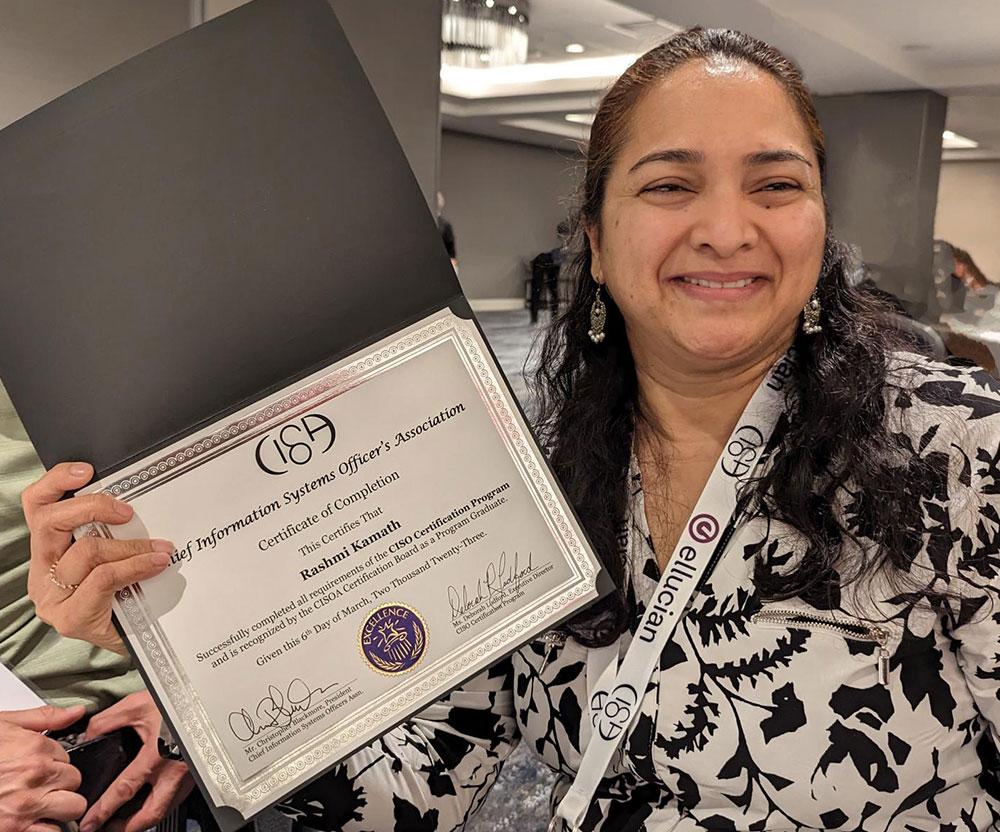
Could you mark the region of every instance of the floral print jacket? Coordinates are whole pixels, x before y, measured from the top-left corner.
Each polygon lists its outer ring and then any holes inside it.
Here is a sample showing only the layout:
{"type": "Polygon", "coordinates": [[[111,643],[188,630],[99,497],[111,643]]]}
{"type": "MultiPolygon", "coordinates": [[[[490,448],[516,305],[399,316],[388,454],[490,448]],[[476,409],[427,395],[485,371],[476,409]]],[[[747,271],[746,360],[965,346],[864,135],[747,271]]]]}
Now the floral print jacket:
{"type": "MultiPolygon", "coordinates": [[[[997,746],[1000,713],[1000,389],[987,373],[909,357],[895,374],[889,400],[889,426],[900,444],[923,457],[935,475],[923,478],[905,518],[921,535],[912,575],[951,594],[939,604],[916,603],[876,583],[829,598],[762,603],[751,578],[755,562],[778,571],[802,555],[802,541],[791,528],[764,528],[758,520],[727,550],[684,614],[661,655],[634,721],[604,779],[582,829],[606,832],[694,832],[698,830],[820,830],[945,832],[1000,829],[997,746]]],[[[589,696],[588,650],[571,639],[533,642],[308,786],[281,808],[302,826],[323,830],[413,832],[459,829],[482,802],[510,750],[522,739],[558,774],[553,804],[566,792],[591,735],[589,696]]],[[[634,470],[628,582],[640,615],[660,576],[644,516],[641,479],[634,470]]],[[[850,530],[864,540],[854,495],[845,492],[836,509],[850,530]]],[[[622,656],[639,621],[637,616],[621,644],[622,656]]]]}

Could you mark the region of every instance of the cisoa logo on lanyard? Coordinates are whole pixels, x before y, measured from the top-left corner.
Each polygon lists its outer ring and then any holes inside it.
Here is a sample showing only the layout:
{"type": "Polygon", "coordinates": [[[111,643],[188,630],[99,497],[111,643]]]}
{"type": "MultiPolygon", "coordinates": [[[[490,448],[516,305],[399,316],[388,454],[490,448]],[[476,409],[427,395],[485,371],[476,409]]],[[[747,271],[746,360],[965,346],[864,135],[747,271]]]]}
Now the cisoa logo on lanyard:
{"type": "Polygon", "coordinates": [[[635,709],[638,703],[638,694],[631,684],[624,683],[619,685],[610,693],[598,690],[591,699],[592,723],[596,732],[606,741],[618,740],[631,721],[635,709]]]}
{"type": "Polygon", "coordinates": [[[721,470],[727,475],[734,478],[741,479],[747,476],[755,466],[764,447],[765,441],[763,433],[755,426],[747,424],[738,428],[728,443],[720,464],[721,470]]]}

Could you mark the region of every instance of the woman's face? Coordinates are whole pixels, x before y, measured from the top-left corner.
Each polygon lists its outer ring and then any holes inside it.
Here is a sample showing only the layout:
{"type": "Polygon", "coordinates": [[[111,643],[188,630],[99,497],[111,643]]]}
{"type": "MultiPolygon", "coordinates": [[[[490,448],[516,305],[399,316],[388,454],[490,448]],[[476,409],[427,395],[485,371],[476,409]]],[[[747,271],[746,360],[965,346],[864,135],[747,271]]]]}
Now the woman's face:
{"type": "Polygon", "coordinates": [[[594,275],[603,282],[623,314],[636,362],[665,361],[678,368],[707,368],[757,359],[791,342],[802,310],[815,285],[823,256],[825,217],[818,164],[806,127],[784,90],[771,76],[744,64],[697,61],[688,63],[647,91],[633,112],[626,141],[609,174],[599,229],[589,228],[594,275]]]}

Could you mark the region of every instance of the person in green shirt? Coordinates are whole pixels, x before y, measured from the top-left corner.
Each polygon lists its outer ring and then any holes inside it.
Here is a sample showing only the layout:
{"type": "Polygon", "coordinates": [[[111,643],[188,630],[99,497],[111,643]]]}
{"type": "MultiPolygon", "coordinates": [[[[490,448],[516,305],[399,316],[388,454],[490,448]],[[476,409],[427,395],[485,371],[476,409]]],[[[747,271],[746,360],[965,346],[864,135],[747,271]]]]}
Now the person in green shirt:
{"type": "Polygon", "coordinates": [[[26,590],[30,563],[29,535],[21,504],[21,492],[45,472],[3,386],[0,384],[0,660],[32,688],[49,705],[25,711],[4,711],[0,701],[0,832],[52,832],[54,827],[43,820],[80,821],[81,832],[102,828],[114,812],[148,783],[152,790],[141,808],[120,826],[124,832],[139,832],[158,823],[171,805],[184,798],[193,785],[184,763],[162,759],[157,750],[162,718],[128,658],[61,635],[37,617],[26,590]],[[79,723],[82,731],[86,717],[84,740],[127,726],[133,726],[144,742],[144,749],[88,812],[84,799],[75,792],[81,781],[61,745],[42,733],[64,730],[79,723]]]}

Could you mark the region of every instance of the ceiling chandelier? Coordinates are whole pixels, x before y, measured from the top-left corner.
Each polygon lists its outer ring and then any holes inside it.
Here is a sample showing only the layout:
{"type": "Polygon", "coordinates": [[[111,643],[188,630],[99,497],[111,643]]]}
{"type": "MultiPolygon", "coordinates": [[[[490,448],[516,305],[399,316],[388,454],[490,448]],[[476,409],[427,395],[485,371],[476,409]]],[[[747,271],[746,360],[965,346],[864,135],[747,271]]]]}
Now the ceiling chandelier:
{"type": "Polygon", "coordinates": [[[442,61],[445,65],[463,67],[481,67],[502,66],[526,63],[528,45],[529,0],[442,0],[443,7],[442,24],[442,61]]]}

